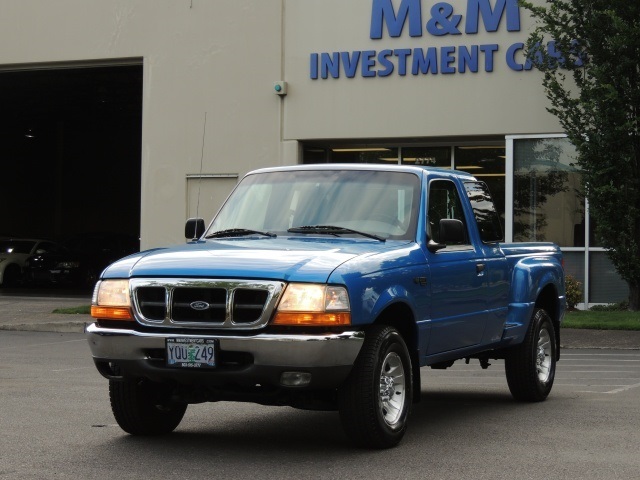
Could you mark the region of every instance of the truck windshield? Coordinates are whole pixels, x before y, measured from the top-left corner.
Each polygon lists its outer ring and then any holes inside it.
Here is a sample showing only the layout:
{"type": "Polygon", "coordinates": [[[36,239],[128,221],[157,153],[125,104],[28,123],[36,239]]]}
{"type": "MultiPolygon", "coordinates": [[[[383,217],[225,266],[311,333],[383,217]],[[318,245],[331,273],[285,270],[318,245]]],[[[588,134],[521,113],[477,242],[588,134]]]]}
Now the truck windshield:
{"type": "MultiPolygon", "coordinates": [[[[355,171],[351,170],[323,171],[300,170],[262,173],[250,175],[244,178],[224,205],[205,235],[230,229],[245,229],[284,235],[300,235],[323,233],[317,229],[300,229],[299,227],[327,226],[340,227],[389,239],[415,239],[420,193],[420,178],[413,173],[381,171],[355,171]]],[[[329,232],[334,235],[354,237],[362,235],[345,232],[329,232]]]]}

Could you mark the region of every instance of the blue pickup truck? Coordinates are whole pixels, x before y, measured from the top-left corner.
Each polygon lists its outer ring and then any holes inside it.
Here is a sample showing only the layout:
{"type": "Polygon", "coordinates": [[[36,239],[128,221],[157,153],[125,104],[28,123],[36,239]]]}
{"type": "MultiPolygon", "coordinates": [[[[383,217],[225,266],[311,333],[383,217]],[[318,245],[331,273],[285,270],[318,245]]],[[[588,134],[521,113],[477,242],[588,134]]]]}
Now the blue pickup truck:
{"type": "Polygon", "coordinates": [[[508,387],[516,401],[543,401],[551,391],[560,350],[560,327],[565,311],[564,276],[560,249],[552,243],[503,244],[501,223],[486,185],[465,172],[418,167],[367,165],[310,165],[257,170],[244,176],[207,228],[202,218],[187,220],[184,245],[149,250],[121,259],[105,269],[95,288],[91,308],[95,322],[85,329],[97,370],[108,379],[112,412],[123,430],[134,435],[169,434],[178,426],[189,404],[220,401],[241,401],[309,409],[338,410],[346,435],[357,445],[372,448],[395,447],[406,432],[412,404],[420,400],[422,367],[445,369],[458,360],[477,359],[484,369],[492,359],[504,359],[508,387]]]}

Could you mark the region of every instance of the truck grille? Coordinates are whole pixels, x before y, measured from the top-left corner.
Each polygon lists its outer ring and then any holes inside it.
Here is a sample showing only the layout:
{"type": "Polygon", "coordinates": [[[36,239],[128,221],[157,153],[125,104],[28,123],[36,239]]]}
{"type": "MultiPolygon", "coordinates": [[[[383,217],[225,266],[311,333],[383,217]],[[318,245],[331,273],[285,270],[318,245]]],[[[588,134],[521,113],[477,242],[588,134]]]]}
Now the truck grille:
{"type": "Polygon", "coordinates": [[[139,323],[152,326],[199,328],[221,328],[252,329],[264,327],[268,322],[284,287],[284,283],[269,281],[239,281],[191,279],[151,280],[134,279],[130,282],[135,316],[139,323]]]}

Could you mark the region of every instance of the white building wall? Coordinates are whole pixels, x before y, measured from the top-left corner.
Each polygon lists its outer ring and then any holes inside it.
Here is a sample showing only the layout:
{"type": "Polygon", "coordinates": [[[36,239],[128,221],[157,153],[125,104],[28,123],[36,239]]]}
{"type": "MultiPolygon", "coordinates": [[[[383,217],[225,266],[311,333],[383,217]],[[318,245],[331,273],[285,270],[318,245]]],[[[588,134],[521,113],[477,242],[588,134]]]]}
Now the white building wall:
{"type": "MultiPolygon", "coordinates": [[[[476,34],[433,36],[424,29],[434,1],[422,0],[423,35],[411,38],[406,27],[399,38],[390,38],[386,30],[381,40],[369,38],[373,0],[3,0],[0,5],[0,68],[19,68],[137,58],[144,65],[143,96],[141,232],[142,248],[180,242],[184,219],[190,215],[187,196],[187,176],[197,174],[236,174],[240,176],[254,168],[299,162],[299,139],[388,139],[544,133],[560,131],[557,121],[546,112],[539,72],[515,72],[506,66],[504,56],[509,45],[524,40],[530,23],[525,12],[521,12],[522,28],[517,32],[507,32],[503,19],[497,32],[480,31],[476,34]],[[492,72],[433,74],[366,78],[310,79],[310,57],[311,53],[453,46],[499,44],[492,72]],[[272,87],[275,80],[287,80],[290,93],[284,97],[276,96],[272,87]]],[[[464,25],[468,0],[450,0],[455,15],[461,14],[464,25]]],[[[217,207],[200,206],[200,214],[209,219],[217,207]]],[[[397,8],[401,0],[392,0],[397,8]]]]}
{"type": "MultiPolygon", "coordinates": [[[[460,34],[432,35],[425,26],[432,18],[431,7],[440,2],[421,0],[422,27],[420,36],[410,37],[408,18],[400,37],[392,38],[385,26],[381,40],[369,38],[374,0],[286,0],[285,44],[285,78],[289,83],[289,94],[286,99],[285,138],[298,139],[415,137],[559,132],[559,127],[555,119],[546,112],[540,73],[536,71],[514,71],[506,62],[509,46],[525,40],[532,23],[524,9],[520,9],[521,31],[507,31],[505,10],[496,32],[487,32],[481,19],[477,35],[466,33],[467,9],[474,3],[467,0],[448,0],[454,11],[435,27],[456,29],[460,34]],[[387,76],[363,77],[361,60],[354,78],[348,78],[341,69],[340,78],[310,79],[310,55],[314,53],[394,50],[435,47],[440,55],[443,47],[457,47],[450,66],[456,73],[442,73],[443,65],[439,62],[437,74],[399,75],[396,60],[393,55],[388,58],[396,64],[394,72],[387,76]],[[493,55],[493,71],[485,72],[485,56],[481,52],[478,72],[458,72],[459,47],[490,45],[498,44],[498,49],[493,55]]],[[[401,0],[394,0],[393,4],[399,16],[401,0]]],[[[516,62],[523,63],[524,59],[520,50],[515,57],[516,62]]],[[[372,70],[380,70],[382,65],[377,61],[372,70]]]]}
{"type": "MultiPolygon", "coordinates": [[[[0,4],[0,68],[9,68],[52,65],[56,62],[88,62],[135,57],[142,60],[144,66],[143,99],[141,234],[143,248],[183,241],[181,235],[186,215],[186,174],[200,173],[201,153],[203,174],[236,173],[240,175],[257,166],[268,166],[281,163],[281,99],[272,92],[272,83],[281,77],[281,34],[282,4],[279,0],[4,0],[0,4]],[[203,135],[205,112],[207,116],[204,150],[203,135]]],[[[201,213],[209,218],[215,208],[208,212],[201,207],[201,213]]]]}

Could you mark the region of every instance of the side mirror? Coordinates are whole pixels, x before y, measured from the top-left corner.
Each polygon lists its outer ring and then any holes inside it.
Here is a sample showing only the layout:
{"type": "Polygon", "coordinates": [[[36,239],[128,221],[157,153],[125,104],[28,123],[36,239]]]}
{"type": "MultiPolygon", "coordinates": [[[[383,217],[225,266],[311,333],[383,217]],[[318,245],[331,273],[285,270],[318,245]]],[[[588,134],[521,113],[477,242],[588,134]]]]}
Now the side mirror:
{"type": "Polygon", "coordinates": [[[462,244],[466,243],[466,237],[464,225],[459,219],[441,219],[439,223],[439,232],[440,234],[439,238],[440,242],[449,245],[462,244]]]}
{"type": "Polygon", "coordinates": [[[190,218],[186,221],[185,228],[185,238],[191,240],[195,240],[201,237],[204,233],[206,228],[205,226],[204,219],[200,218],[190,218]]]}
{"type": "Polygon", "coordinates": [[[427,244],[427,248],[430,252],[435,253],[440,250],[446,248],[446,244],[444,244],[438,243],[433,240],[430,239],[427,244]]]}

